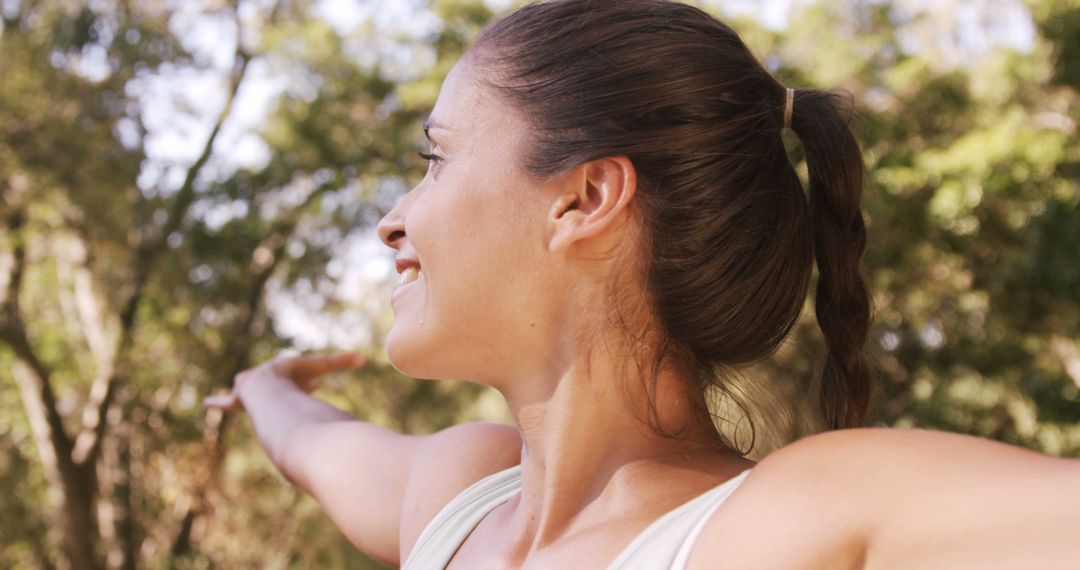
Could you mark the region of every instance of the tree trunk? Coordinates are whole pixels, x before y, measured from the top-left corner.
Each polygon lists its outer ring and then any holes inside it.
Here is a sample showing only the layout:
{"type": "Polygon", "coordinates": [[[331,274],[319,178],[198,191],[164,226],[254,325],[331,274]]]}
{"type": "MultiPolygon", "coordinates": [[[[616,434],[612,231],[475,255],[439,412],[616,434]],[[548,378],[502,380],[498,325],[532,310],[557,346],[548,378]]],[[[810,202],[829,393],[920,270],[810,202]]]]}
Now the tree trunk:
{"type": "Polygon", "coordinates": [[[53,500],[57,510],[59,539],[64,556],[61,566],[75,570],[93,570],[100,567],[94,541],[96,534],[93,512],[95,486],[93,474],[84,466],[77,465],[71,460],[70,450],[71,446],[65,434],[61,431],[59,422],[50,421],[49,411],[55,411],[54,403],[46,401],[51,399],[51,391],[44,387],[44,381],[31,366],[20,365],[16,369],[14,375],[19,386],[24,406],[34,434],[36,445],[53,500]]]}
{"type": "MultiPolygon", "coordinates": [[[[63,420],[58,410],[55,393],[50,382],[51,370],[38,356],[31,343],[18,306],[26,262],[26,247],[21,231],[26,221],[25,210],[17,208],[8,215],[7,227],[14,237],[13,265],[0,308],[0,340],[10,346],[18,359],[13,374],[19,388],[24,408],[29,420],[52,500],[56,508],[57,530],[63,556],[60,566],[74,570],[92,570],[100,567],[95,541],[96,533],[94,510],[96,491],[96,477],[93,464],[76,463],[72,456],[73,442],[63,427],[63,420]]],[[[13,203],[18,201],[6,190],[3,195],[13,203]]]]}

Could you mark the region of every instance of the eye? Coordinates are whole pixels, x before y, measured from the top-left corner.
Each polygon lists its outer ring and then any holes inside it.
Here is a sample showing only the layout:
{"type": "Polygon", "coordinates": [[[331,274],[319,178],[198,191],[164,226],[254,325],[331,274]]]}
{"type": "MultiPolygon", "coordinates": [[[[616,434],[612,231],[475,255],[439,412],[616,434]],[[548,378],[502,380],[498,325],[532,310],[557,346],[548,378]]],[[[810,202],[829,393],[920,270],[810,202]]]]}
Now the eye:
{"type": "Polygon", "coordinates": [[[429,163],[434,164],[442,161],[441,157],[437,155],[420,152],[416,154],[422,159],[429,162],[429,163]]]}

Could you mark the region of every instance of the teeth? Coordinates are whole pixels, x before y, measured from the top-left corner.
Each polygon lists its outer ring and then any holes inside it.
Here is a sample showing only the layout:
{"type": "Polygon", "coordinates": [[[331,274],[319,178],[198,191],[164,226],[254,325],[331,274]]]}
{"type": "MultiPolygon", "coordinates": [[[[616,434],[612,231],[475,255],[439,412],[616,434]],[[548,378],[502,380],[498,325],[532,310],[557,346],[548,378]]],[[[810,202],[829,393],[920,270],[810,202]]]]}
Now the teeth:
{"type": "Polygon", "coordinates": [[[417,267],[407,267],[402,273],[398,283],[398,286],[404,285],[411,282],[416,280],[418,278],[420,271],[417,267]]]}

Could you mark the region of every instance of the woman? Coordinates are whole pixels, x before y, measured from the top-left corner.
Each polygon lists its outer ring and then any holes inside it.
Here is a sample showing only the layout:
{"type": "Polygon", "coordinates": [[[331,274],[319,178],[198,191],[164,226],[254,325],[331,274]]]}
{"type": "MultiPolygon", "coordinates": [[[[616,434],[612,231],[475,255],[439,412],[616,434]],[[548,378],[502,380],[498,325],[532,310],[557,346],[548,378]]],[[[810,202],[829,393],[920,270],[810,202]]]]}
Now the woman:
{"type": "Polygon", "coordinates": [[[318,374],[359,364],[356,355],[295,358],[265,364],[238,375],[232,395],[208,399],[208,405],[246,408],[271,459],[290,480],[316,497],[354,544],[378,560],[408,568],[1080,568],[1080,464],[966,436],[882,429],[847,429],[810,437],[776,451],[755,466],[718,434],[703,395],[710,382],[723,387],[724,371],[773,354],[800,314],[817,257],[817,316],[830,350],[820,381],[820,411],[828,428],[855,428],[863,423],[870,389],[863,350],[871,310],[859,266],[865,239],[859,203],[864,165],[835,97],[815,90],[786,90],[762,68],[733,31],[696,8],[664,0],[563,0],[530,5],[489,26],[447,77],[425,129],[431,143],[429,172],[378,225],[379,237],[396,251],[401,281],[390,299],[397,319],[385,343],[392,365],[412,377],[466,379],[495,387],[505,396],[518,427],[471,423],[426,436],[406,436],[358,421],[308,394],[318,374]],[[785,125],[797,134],[808,155],[809,200],[787,158],[780,135],[785,125]]]}

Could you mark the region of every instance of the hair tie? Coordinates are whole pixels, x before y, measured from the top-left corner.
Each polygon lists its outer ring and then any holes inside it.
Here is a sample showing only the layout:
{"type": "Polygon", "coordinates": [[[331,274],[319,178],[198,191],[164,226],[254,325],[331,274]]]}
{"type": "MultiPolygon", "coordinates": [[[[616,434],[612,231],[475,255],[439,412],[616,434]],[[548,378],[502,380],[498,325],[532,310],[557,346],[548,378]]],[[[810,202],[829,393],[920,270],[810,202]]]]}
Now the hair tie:
{"type": "Polygon", "coordinates": [[[786,88],[786,102],[784,112],[784,127],[788,129],[792,129],[792,121],[794,102],[794,98],[795,90],[792,88],[786,88]]]}

